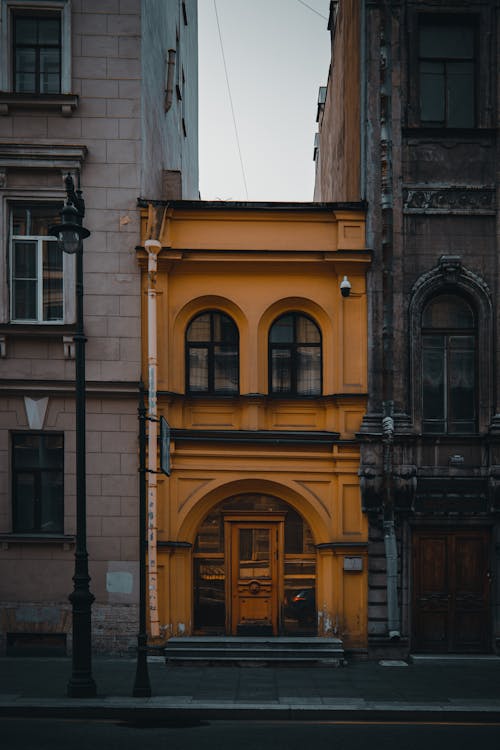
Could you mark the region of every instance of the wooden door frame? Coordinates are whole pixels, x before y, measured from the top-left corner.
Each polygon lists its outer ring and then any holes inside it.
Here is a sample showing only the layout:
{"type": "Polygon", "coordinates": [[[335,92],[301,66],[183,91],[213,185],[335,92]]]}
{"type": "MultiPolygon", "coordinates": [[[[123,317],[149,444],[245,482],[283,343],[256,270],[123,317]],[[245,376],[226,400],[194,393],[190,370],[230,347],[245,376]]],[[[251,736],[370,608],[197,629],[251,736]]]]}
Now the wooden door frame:
{"type": "Polygon", "coordinates": [[[266,514],[259,511],[243,511],[239,512],[231,511],[223,515],[224,529],[226,572],[226,624],[225,628],[228,635],[232,635],[234,627],[233,618],[233,590],[235,574],[235,567],[233,543],[233,531],[237,528],[266,528],[275,529],[277,533],[276,540],[275,558],[272,562],[272,587],[273,635],[278,635],[282,627],[282,619],[281,604],[284,592],[284,523],[287,512],[273,512],[266,514]]]}

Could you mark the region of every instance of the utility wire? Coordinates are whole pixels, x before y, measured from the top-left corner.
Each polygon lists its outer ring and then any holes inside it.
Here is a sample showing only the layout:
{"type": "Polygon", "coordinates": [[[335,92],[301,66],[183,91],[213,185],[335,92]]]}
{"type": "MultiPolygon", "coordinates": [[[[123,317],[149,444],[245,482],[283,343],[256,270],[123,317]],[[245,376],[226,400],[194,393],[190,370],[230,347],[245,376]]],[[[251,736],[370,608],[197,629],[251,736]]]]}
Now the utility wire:
{"type": "Polygon", "coordinates": [[[328,21],[328,18],[302,0],[297,0],[297,2],[298,2],[322,18],[328,21]]]}
{"type": "Polygon", "coordinates": [[[214,0],[214,6],[217,25],[219,37],[226,80],[229,98],[231,109],[234,128],[237,146],[242,174],[246,198],[247,202],[249,198],[246,178],[239,138],[235,114],[231,92],[225,56],[223,43],[217,8],[217,2],[214,0]]]}

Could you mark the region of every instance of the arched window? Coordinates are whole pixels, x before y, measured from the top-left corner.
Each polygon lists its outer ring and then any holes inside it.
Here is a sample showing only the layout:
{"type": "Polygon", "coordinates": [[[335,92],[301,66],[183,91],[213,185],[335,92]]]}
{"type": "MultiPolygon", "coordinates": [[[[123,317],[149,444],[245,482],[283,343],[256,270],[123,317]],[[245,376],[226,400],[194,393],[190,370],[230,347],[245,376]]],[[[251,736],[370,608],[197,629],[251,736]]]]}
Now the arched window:
{"type": "Polygon", "coordinates": [[[322,353],[320,328],[309,317],[296,312],[290,312],[281,316],[272,324],[269,335],[269,391],[274,394],[309,396],[316,396],[321,394],[322,353]]]}
{"type": "Polygon", "coordinates": [[[422,314],[422,395],[423,433],[472,433],[477,430],[476,359],[476,321],[474,312],[468,302],[461,297],[449,294],[443,294],[432,299],[424,308],[422,314]]]}
{"type": "Polygon", "coordinates": [[[237,326],[231,318],[225,314],[217,311],[206,311],[194,318],[190,323],[186,332],[186,389],[188,393],[223,394],[237,394],[239,390],[239,372],[238,349],[239,339],[237,326]]]}

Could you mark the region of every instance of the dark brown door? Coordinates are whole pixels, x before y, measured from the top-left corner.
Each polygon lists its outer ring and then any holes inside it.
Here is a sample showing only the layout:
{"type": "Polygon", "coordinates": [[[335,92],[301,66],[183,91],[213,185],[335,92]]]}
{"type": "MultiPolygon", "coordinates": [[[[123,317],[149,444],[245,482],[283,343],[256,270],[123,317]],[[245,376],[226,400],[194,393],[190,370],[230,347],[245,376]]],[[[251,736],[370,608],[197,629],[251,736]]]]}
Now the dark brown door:
{"type": "Polygon", "coordinates": [[[487,530],[468,530],[442,531],[415,531],[413,545],[413,649],[417,651],[446,653],[487,652],[491,649],[490,636],[489,589],[488,567],[489,557],[489,534],[487,530]]]}

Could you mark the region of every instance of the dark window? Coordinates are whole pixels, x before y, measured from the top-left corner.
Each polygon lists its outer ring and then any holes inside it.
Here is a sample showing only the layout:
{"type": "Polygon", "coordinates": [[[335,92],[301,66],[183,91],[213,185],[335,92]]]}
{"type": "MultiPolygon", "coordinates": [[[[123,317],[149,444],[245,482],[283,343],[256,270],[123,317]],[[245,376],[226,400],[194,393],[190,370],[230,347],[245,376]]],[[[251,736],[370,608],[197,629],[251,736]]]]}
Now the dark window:
{"type": "Polygon", "coordinates": [[[443,295],[429,302],[422,315],[422,348],[423,416],[423,431],[427,433],[471,433],[476,431],[476,387],[475,382],[476,338],[475,317],[469,304],[461,298],[449,295],[443,295]]]}
{"type": "Polygon", "coordinates": [[[239,389],[238,330],[233,320],[225,314],[215,311],[207,311],[193,319],[189,325],[186,334],[186,352],[187,392],[192,393],[223,394],[237,394],[239,389]]]}
{"type": "Polygon", "coordinates": [[[23,206],[13,207],[11,214],[11,251],[10,266],[11,288],[11,319],[15,321],[30,322],[63,322],[63,254],[55,238],[48,236],[48,225],[59,222],[59,206],[23,206]]]}
{"type": "Polygon", "coordinates": [[[321,395],[321,378],[322,366],[321,335],[318,326],[309,318],[299,313],[294,312],[285,314],[276,320],[271,327],[269,335],[269,354],[270,392],[276,394],[285,394],[307,396],[321,395]]]}
{"type": "Polygon", "coordinates": [[[49,14],[42,16],[36,16],[17,14],[13,16],[14,40],[13,48],[14,60],[14,90],[19,93],[42,94],[57,94],[61,92],[61,20],[59,14],[49,14]]]}
{"type": "Polygon", "coordinates": [[[475,81],[476,77],[475,64],[475,41],[476,37],[473,19],[462,20],[440,19],[433,17],[422,17],[419,30],[419,67],[420,119],[422,124],[435,127],[466,128],[475,127],[475,81]]]}
{"type": "Polygon", "coordinates": [[[15,533],[29,533],[52,534],[63,533],[64,525],[64,501],[63,478],[64,454],[62,434],[37,433],[16,433],[12,436],[13,496],[13,529],[15,533]]]}

